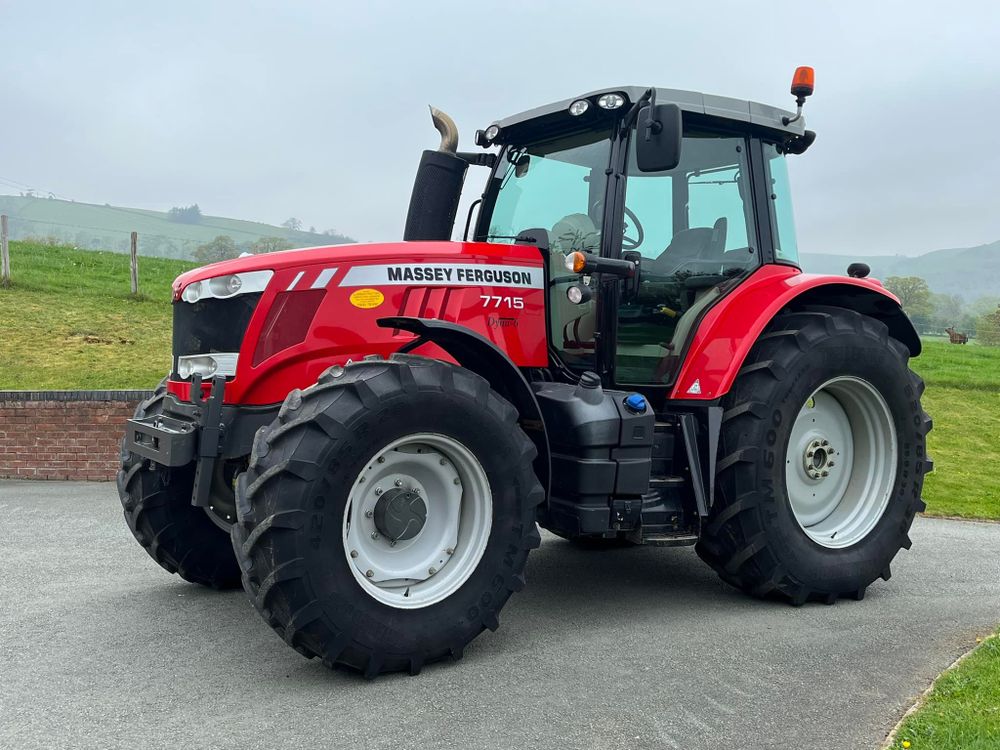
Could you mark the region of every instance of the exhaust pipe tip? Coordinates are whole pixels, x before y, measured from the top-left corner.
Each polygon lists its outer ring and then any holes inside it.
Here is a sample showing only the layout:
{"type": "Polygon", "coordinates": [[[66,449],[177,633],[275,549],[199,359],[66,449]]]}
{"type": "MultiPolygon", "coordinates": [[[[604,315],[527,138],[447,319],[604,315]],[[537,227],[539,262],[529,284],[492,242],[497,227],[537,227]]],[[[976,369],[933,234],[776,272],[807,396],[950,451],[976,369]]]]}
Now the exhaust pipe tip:
{"type": "Polygon", "coordinates": [[[432,106],[429,106],[430,113],[434,127],[441,134],[441,141],[438,150],[444,152],[453,154],[457,152],[459,135],[457,126],[452,118],[442,111],[432,106]]]}

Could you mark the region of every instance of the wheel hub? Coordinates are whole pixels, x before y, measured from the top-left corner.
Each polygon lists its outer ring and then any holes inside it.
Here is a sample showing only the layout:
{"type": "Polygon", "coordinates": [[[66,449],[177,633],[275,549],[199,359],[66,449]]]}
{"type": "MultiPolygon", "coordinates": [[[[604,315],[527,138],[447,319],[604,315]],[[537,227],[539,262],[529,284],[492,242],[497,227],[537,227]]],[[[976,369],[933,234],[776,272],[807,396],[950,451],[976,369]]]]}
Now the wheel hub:
{"type": "Polygon", "coordinates": [[[361,471],[350,492],[344,519],[344,550],[354,576],[368,594],[385,604],[403,609],[427,606],[446,597],[470,576],[487,546],[492,518],[492,498],[486,474],[473,453],[455,439],[434,433],[417,433],[392,442],[373,456],[361,471]]]}
{"type": "Polygon", "coordinates": [[[819,545],[830,548],[845,548],[857,543],[873,530],[885,511],[894,484],[898,461],[896,432],[891,412],[885,400],[872,384],[854,376],[840,376],[823,383],[803,405],[792,426],[787,446],[785,480],[791,510],[806,535],[819,545]]]}
{"type": "Polygon", "coordinates": [[[373,517],[376,529],[393,542],[409,540],[417,536],[426,524],[427,505],[418,493],[411,489],[399,487],[387,491],[381,494],[374,508],[373,517]]]}
{"type": "Polygon", "coordinates": [[[807,444],[803,454],[803,467],[808,477],[814,480],[820,480],[829,476],[832,468],[836,465],[834,458],[838,453],[826,438],[815,438],[807,444]]]}

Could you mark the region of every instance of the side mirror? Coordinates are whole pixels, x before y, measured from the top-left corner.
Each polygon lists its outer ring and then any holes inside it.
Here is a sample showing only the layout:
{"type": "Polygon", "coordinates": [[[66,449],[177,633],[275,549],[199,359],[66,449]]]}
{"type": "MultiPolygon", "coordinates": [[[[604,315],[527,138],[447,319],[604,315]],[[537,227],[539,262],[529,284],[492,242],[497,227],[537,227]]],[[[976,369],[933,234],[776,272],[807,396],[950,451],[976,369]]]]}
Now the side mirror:
{"type": "Polygon", "coordinates": [[[643,108],[638,114],[636,133],[636,159],[639,170],[643,172],[653,172],[670,170],[676,167],[680,161],[682,138],[682,117],[680,108],[675,104],[652,104],[643,108]]]}

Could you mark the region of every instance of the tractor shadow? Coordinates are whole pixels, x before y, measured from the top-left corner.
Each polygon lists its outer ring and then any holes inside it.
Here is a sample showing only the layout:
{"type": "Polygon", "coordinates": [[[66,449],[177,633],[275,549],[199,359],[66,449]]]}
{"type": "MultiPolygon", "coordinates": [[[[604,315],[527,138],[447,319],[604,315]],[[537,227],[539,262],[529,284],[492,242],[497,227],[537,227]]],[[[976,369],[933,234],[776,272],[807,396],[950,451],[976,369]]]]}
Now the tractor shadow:
{"type": "Polygon", "coordinates": [[[527,587],[511,602],[530,610],[547,610],[558,613],[557,619],[617,622],[626,611],[640,610],[658,617],[668,617],[689,605],[708,610],[716,606],[732,607],[733,602],[741,602],[746,606],[771,606],[769,602],[754,601],[722,582],[710,568],[697,557],[693,547],[626,547],[601,550],[581,548],[565,540],[546,535],[540,548],[529,556],[526,572],[527,587]]]}

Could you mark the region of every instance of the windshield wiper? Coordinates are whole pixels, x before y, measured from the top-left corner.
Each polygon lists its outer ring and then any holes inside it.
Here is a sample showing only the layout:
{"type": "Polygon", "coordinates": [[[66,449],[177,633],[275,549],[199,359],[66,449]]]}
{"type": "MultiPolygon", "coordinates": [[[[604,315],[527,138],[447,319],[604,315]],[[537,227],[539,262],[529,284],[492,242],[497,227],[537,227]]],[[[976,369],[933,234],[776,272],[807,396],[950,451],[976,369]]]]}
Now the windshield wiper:
{"type": "Polygon", "coordinates": [[[510,239],[519,244],[534,244],[542,250],[549,251],[548,231],[542,228],[534,228],[525,230],[515,235],[486,234],[483,240],[496,239],[510,239]]]}

